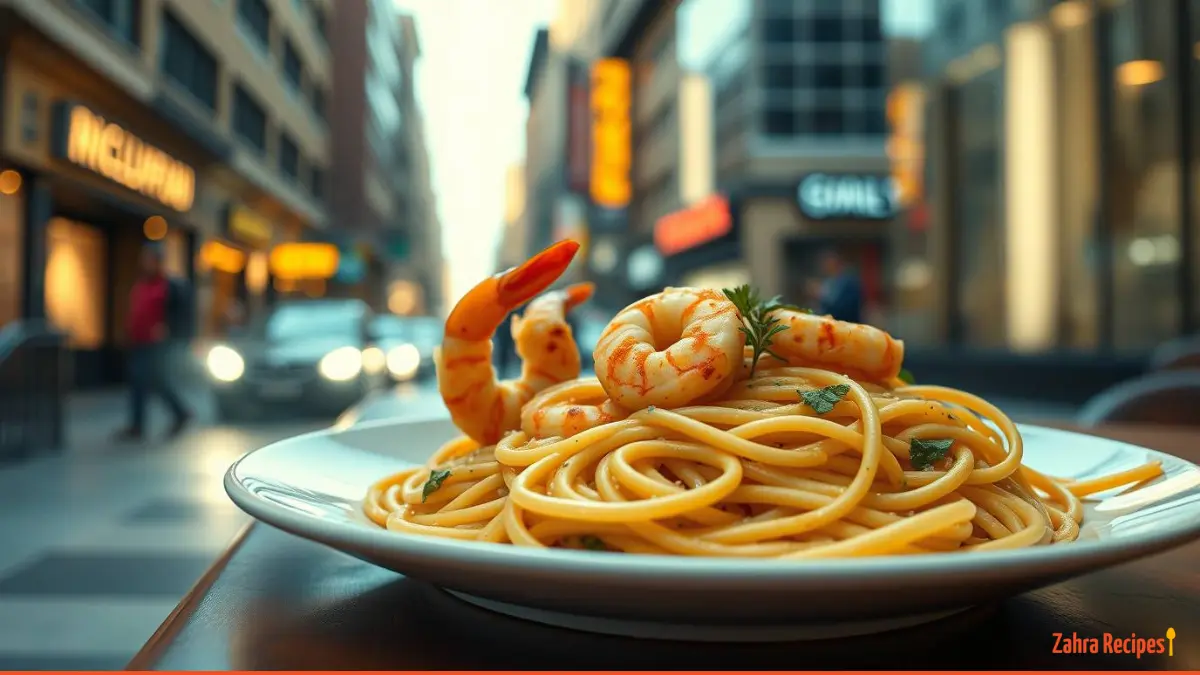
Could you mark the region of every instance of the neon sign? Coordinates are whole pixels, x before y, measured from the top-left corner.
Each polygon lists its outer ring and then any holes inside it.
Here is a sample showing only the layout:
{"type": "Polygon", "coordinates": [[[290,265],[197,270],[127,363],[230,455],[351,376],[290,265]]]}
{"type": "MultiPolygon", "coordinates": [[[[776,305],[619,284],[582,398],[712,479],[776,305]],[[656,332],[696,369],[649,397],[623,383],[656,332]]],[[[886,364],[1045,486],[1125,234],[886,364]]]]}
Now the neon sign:
{"type": "Polygon", "coordinates": [[[126,188],[148,197],[181,213],[189,211],[193,204],[195,195],[195,172],[192,167],[172,157],[160,149],[145,142],[133,133],[78,104],[61,103],[55,118],[59,125],[60,155],[72,163],[104,177],[126,188]]]}
{"type": "Polygon", "coordinates": [[[728,200],[720,195],[713,195],[703,200],[693,207],[670,214],[659,219],[655,225],[654,232],[654,244],[664,256],[670,256],[720,238],[727,235],[732,231],[733,223],[728,200]]]}

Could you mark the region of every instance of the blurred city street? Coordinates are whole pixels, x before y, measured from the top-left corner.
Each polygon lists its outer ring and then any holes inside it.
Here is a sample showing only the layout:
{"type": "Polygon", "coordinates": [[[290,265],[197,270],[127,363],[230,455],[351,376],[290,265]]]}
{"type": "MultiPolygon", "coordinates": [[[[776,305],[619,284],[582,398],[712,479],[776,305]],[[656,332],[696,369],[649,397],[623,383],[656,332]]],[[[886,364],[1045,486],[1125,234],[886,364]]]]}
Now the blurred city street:
{"type": "MultiPolygon", "coordinates": [[[[0,670],[47,669],[121,669],[249,520],[226,496],[220,479],[230,464],[245,453],[279,439],[327,426],[331,419],[264,421],[238,425],[213,425],[202,392],[193,392],[187,397],[199,412],[195,425],[174,442],[155,441],[167,429],[166,415],[152,416],[144,444],[121,444],[108,440],[125,415],[125,392],[113,390],[76,396],[70,406],[69,445],[65,452],[43,455],[26,462],[0,466],[0,494],[4,495],[0,522],[0,670]]],[[[427,416],[440,403],[429,387],[404,386],[381,397],[390,414],[427,416]]]]}

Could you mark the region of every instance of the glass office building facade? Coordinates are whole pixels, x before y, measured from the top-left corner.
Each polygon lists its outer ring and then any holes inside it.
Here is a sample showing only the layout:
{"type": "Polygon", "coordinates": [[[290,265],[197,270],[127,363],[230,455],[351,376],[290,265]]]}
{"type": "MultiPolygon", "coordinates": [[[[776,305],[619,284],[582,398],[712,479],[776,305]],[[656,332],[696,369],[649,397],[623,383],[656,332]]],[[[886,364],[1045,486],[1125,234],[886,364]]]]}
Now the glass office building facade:
{"type": "Polygon", "coordinates": [[[922,296],[939,317],[935,330],[910,338],[920,342],[1017,351],[1145,354],[1164,341],[1200,330],[1200,207],[1195,196],[1200,185],[1200,115],[1200,0],[1071,0],[1021,3],[998,0],[944,0],[937,3],[937,25],[926,44],[926,84],[930,92],[927,179],[932,217],[926,250],[938,292],[922,296]]]}

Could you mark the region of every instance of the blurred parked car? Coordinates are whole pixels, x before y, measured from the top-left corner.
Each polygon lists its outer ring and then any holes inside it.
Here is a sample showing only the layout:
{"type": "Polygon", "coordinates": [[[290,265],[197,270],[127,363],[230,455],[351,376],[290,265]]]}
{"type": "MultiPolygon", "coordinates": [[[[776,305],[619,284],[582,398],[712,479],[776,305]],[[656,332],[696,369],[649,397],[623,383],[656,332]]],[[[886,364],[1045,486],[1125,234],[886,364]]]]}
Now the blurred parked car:
{"type": "Polygon", "coordinates": [[[370,333],[375,345],[383,352],[387,374],[396,383],[427,379],[435,374],[433,358],[434,351],[441,343],[443,335],[443,322],[435,317],[419,316],[380,315],[373,319],[370,326],[370,333]]]}
{"type": "Polygon", "coordinates": [[[336,414],[355,403],[370,391],[386,384],[384,355],[378,346],[371,344],[369,328],[373,315],[364,302],[348,299],[319,299],[284,302],[278,305],[261,324],[226,342],[212,346],[204,357],[219,415],[224,419],[236,419],[249,410],[267,405],[301,407],[306,411],[336,414]]]}

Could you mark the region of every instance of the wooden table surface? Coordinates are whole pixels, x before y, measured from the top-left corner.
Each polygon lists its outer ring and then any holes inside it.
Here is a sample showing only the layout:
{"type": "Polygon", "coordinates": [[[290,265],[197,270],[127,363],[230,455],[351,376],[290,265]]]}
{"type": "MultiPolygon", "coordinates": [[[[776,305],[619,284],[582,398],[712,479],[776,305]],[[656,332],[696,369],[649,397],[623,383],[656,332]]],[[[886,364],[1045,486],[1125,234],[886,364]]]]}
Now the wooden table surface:
{"type": "MultiPolygon", "coordinates": [[[[931,669],[1200,669],[1200,541],[1170,552],[1081,577],[927,625],[868,637],[786,644],[737,645],[664,642],[593,635],[529,623],[476,608],[431,587],[258,523],[246,529],[128,666],[140,670],[298,670],[521,669],[621,670],[931,669]],[[1053,653],[1056,632],[1096,638],[1105,634],[1162,637],[1168,627],[1175,627],[1174,656],[1070,655],[1053,653]]],[[[1156,428],[1104,427],[1089,432],[1167,452],[1200,464],[1200,432],[1156,428]]]]}

